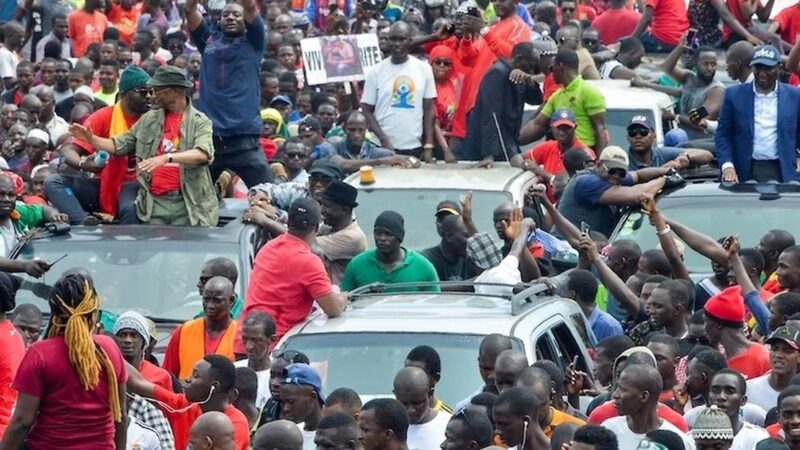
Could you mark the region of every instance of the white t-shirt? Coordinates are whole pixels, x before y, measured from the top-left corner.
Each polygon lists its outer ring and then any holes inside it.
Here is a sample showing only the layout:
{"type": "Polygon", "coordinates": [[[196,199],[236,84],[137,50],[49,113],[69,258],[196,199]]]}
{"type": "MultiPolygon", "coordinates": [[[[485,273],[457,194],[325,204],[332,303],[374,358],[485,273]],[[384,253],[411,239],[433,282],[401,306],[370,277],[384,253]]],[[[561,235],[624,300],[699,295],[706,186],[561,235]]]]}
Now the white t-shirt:
{"type": "Polygon", "coordinates": [[[445,437],[445,429],[452,415],[443,411],[439,411],[434,419],[424,424],[413,424],[408,427],[407,445],[409,450],[438,450],[445,437]]]}
{"type": "MultiPolygon", "coordinates": [[[[601,425],[610,430],[617,436],[619,449],[631,450],[637,448],[641,440],[645,438],[645,434],[637,434],[632,432],[627,424],[627,420],[624,415],[605,420],[601,425]]],[[[684,443],[686,450],[695,450],[695,445],[693,439],[666,420],[661,419],[661,424],[659,429],[671,431],[680,436],[684,443]]]]}
{"type": "MultiPolygon", "coordinates": [[[[763,427],[766,417],[766,411],[759,406],[752,403],[749,401],[740,409],[740,420],[759,427],[763,427]]],[[[696,420],[700,413],[708,407],[700,405],[685,412],[684,417],[689,428],[693,428],[696,420]]]]}
{"type": "Polygon", "coordinates": [[[432,71],[429,64],[410,55],[404,64],[392,64],[391,58],[387,58],[375,66],[366,76],[362,99],[363,103],[374,105],[374,117],[396,150],[408,150],[422,147],[423,121],[423,99],[436,99],[436,89],[432,71]]]}
{"type": "Polygon", "coordinates": [[[612,79],[611,75],[616,68],[624,66],[617,60],[613,59],[608,61],[601,65],[600,70],[600,79],[612,79]]]}
{"type": "Polygon", "coordinates": [[[19,62],[19,60],[16,55],[5,47],[0,47],[0,78],[16,78],[16,68],[19,62]]]}
{"type": "Polygon", "coordinates": [[[769,373],[759,377],[751,379],[746,382],[747,386],[747,395],[749,403],[753,403],[768,411],[777,406],[777,402],[779,391],[777,391],[771,387],[768,381],[769,373]]]}
{"type": "Polygon", "coordinates": [[[303,438],[303,450],[316,450],[317,448],[314,442],[316,431],[308,431],[304,429],[304,422],[296,424],[302,434],[303,438]]]}
{"type": "Polygon", "coordinates": [[[746,422],[742,422],[743,428],[734,437],[730,450],[751,450],[756,448],[756,444],[765,439],[770,437],[768,432],[764,429],[753,425],[746,422]]]}
{"type": "Polygon", "coordinates": [[[138,420],[130,419],[127,430],[127,439],[126,450],[162,450],[161,442],[157,433],[152,429],[137,421],[138,420]]]}
{"type": "MultiPolygon", "coordinates": [[[[262,409],[266,403],[271,397],[271,393],[269,388],[270,370],[265,370],[256,372],[258,379],[258,388],[256,402],[256,408],[262,409]]],[[[245,359],[234,362],[235,367],[248,367],[248,359],[245,359]]]]}

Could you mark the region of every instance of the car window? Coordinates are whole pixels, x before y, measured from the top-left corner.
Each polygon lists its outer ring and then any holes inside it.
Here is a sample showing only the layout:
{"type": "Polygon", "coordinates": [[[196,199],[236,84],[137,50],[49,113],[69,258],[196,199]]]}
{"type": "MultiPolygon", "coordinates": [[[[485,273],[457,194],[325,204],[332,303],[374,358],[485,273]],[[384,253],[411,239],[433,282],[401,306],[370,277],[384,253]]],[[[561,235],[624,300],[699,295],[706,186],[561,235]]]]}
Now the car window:
{"type": "MultiPolygon", "coordinates": [[[[477,360],[478,348],[484,336],[478,335],[434,333],[403,333],[353,332],[295,335],[288,338],[280,348],[300,351],[306,354],[315,366],[319,369],[328,392],[339,387],[349,387],[355,390],[364,398],[392,395],[391,388],[395,374],[403,366],[405,358],[409,351],[419,345],[429,345],[437,350],[442,362],[442,380],[436,387],[436,395],[452,407],[484,385],[479,373],[477,360]]],[[[512,338],[514,348],[522,351],[522,343],[512,338]]]]}
{"type": "MultiPolygon", "coordinates": [[[[396,211],[404,217],[405,229],[404,247],[416,250],[421,250],[437,245],[440,240],[435,227],[435,213],[437,204],[444,200],[458,201],[465,191],[453,189],[360,189],[358,196],[359,205],[355,210],[358,222],[367,237],[367,244],[370,248],[374,247],[373,228],[374,221],[381,212],[391,209],[396,211]]],[[[473,191],[473,218],[478,229],[495,235],[492,220],[493,210],[502,203],[513,200],[509,192],[493,191],[473,191]]]]}
{"type": "Polygon", "coordinates": [[[548,332],[539,337],[536,341],[535,347],[536,357],[537,360],[548,360],[555,361],[557,360],[557,356],[553,349],[551,342],[551,338],[548,332]]]}
{"type": "MultiPolygon", "coordinates": [[[[767,201],[759,200],[754,196],[737,196],[732,194],[727,197],[718,196],[701,198],[673,197],[667,196],[658,201],[658,206],[662,213],[671,219],[715,239],[737,233],[743,247],[753,247],[757,245],[762,235],[771,229],[794,230],[797,226],[797,216],[785,212],[795,210],[800,206],[800,198],[786,195],[776,200],[767,201]]],[[[655,231],[643,214],[637,211],[629,213],[614,239],[634,239],[643,250],[657,248],[659,244],[655,231]]],[[[710,261],[687,246],[684,255],[684,263],[690,273],[711,273],[710,261]]]]}
{"type": "MultiPolygon", "coordinates": [[[[65,270],[75,267],[82,267],[90,271],[100,296],[101,308],[116,314],[132,309],[150,317],[186,321],[202,310],[202,303],[196,287],[201,268],[205,261],[215,257],[226,257],[236,262],[240,275],[243,269],[239,265],[239,245],[232,243],[188,243],[184,241],[69,241],[33,242],[25,247],[20,259],[40,258],[51,262],[66,254],[68,255],[39,280],[23,274],[24,284],[17,294],[17,304],[33,303],[45,312],[50,312],[46,300],[50,287],[65,270]]],[[[243,293],[241,282],[236,291],[243,293]]]]}
{"type": "Polygon", "coordinates": [[[608,109],[606,112],[606,127],[610,136],[610,145],[615,145],[627,149],[629,145],[627,138],[627,126],[631,119],[635,115],[644,115],[653,122],[656,120],[652,110],[644,109],[608,109]]]}
{"type": "Polygon", "coordinates": [[[584,315],[581,313],[577,313],[570,316],[570,318],[586,348],[589,349],[594,348],[595,344],[590,337],[589,334],[584,315]]]}
{"type": "Polygon", "coordinates": [[[556,362],[565,370],[569,364],[571,364],[574,358],[578,357],[576,368],[585,372],[591,373],[588,363],[584,358],[582,354],[581,348],[570,328],[566,323],[562,322],[551,328],[559,358],[556,362]]]}

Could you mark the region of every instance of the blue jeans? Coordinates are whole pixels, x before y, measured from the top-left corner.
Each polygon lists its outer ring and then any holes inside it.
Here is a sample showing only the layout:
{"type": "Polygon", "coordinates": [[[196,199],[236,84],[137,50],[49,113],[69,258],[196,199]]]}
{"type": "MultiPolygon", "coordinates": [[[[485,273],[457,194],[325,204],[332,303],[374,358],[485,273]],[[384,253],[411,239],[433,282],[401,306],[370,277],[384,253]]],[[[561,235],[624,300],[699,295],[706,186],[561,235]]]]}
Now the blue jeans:
{"type": "MultiPolygon", "coordinates": [[[[68,215],[72,225],[79,225],[83,223],[87,216],[91,213],[99,212],[100,180],[96,178],[89,178],[79,175],[62,174],[51,174],[46,180],[44,186],[48,200],[60,211],[68,215]]],[[[130,181],[123,183],[118,199],[118,207],[117,218],[120,224],[139,224],[136,212],[135,202],[138,191],[138,181],[130,181]]]]}
{"type": "Polygon", "coordinates": [[[214,159],[210,167],[211,180],[216,182],[222,172],[227,169],[238,175],[248,188],[258,184],[272,182],[273,178],[272,173],[263,150],[260,146],[257,138],[246,136],[233,136],[224,138],[214,137],[215,150],[214,159]]]}
{"type": "Polygon", "coordinates": [[[648,32],[645,32],[640,35],[640,39],[643,45],[646,52],[655,53],[668,53],[672,51],[675,47],[675,45],[668,44],[661,41],[648,32]]]}

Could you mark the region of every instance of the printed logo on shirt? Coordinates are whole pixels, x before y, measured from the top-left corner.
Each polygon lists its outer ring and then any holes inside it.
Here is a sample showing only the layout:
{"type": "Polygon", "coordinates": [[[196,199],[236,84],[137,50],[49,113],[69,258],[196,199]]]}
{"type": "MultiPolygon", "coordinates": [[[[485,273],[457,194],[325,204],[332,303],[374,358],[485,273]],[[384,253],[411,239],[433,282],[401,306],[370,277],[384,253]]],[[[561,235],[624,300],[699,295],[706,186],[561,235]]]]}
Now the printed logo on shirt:
{"type": "Polygon", "coordinates": [[[394,80],[390,107],[396,108],[411,109],[415,108],[414,103],[415,85],[413,80],[409,77],[405,76],[399,76],[394,80]]]}

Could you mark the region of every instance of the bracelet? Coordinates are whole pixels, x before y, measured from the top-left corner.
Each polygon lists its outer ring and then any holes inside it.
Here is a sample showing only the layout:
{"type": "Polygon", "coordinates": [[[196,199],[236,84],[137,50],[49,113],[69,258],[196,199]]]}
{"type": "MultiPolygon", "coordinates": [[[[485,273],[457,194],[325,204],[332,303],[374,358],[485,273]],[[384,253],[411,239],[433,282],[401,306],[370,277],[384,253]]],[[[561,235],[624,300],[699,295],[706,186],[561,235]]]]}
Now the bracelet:
{"type": "Polygon", "coordinates": [[[433,149],[436,147],[432,144],[424,144],[423,147],[423,149],[433,149]]]}
{"type": "Polygon", "coordinates": [[[667,224],[665,228],[661,230],[657,230],[656,233],[657,235],[661,236],[669,234],[671,231],[671,227],[668,225],[667,224]]]}

